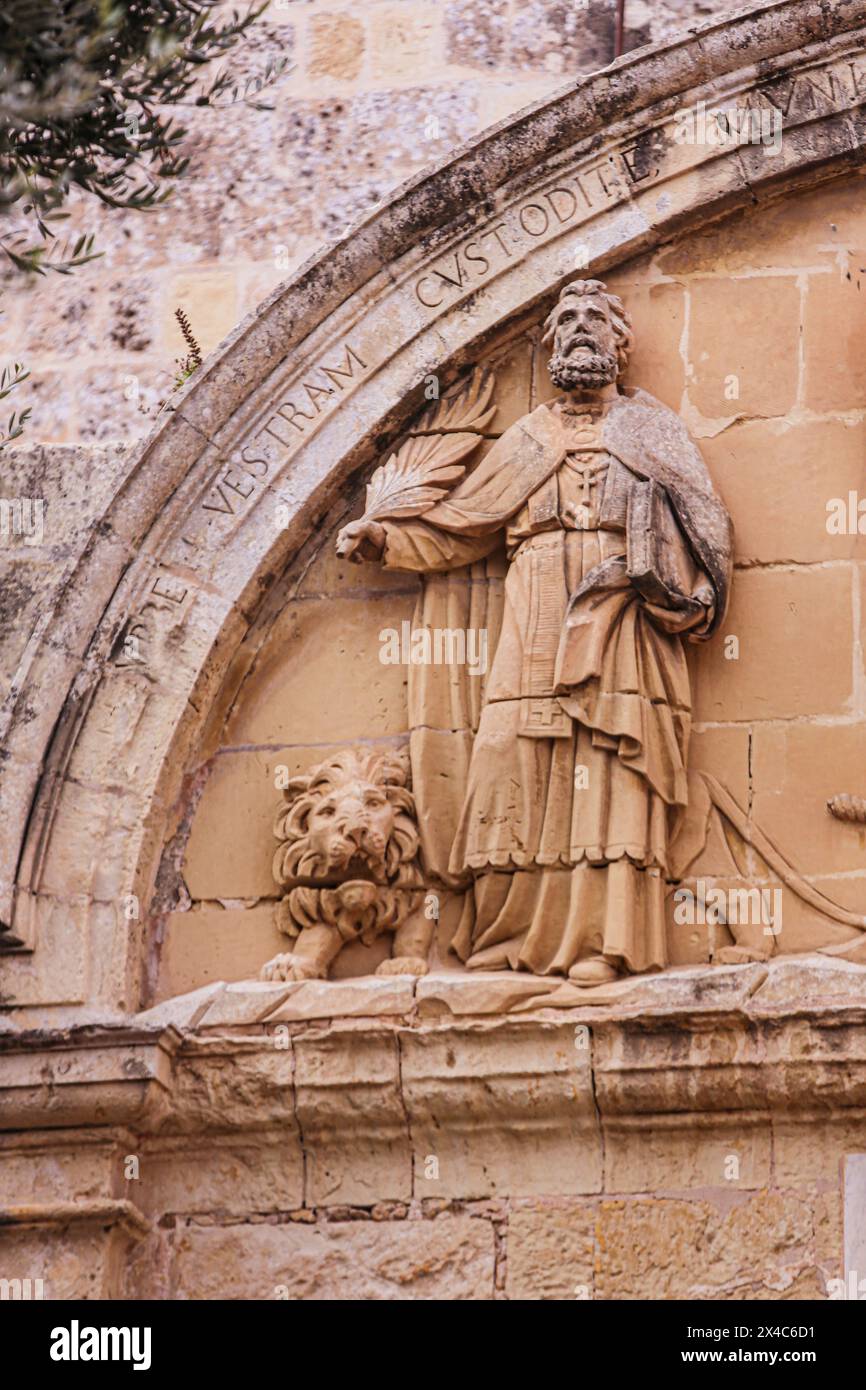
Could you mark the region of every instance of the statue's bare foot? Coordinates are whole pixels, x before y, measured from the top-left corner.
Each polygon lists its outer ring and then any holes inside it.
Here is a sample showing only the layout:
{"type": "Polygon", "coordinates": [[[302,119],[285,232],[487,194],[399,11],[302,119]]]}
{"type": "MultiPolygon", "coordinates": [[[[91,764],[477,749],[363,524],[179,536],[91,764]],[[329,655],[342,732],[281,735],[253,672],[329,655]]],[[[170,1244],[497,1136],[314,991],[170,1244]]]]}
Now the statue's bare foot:
{"type": "Polygon", "coordinates": [[[757,949],[734,945],[719,949],[713,957],[714,963],[728,965],[742,964],[767,961],[771,954],[769,950],[763,952],[757,949]]]}
{"type": "Polygon", "coordinates": [[[588,987],[611,982],[619,978],[620,974],[614,966],[603,957],[598,956],[576,963],[569,971],[569,979],[576,985],[580,987],[588,987]]]}
{"type": "Polygon", "coordinates": [[[266,981],[278,981],[293,982],[324,978],[324,973],[313,964],[302,960],[291,953],[283,953],[275,956],[261,968],[260,979],[266,981]]]}
{"type": "Polygon", "coordinates": [[[426,961],[419,957],[411,956],[398,956],[381,962],[377,968],[376,975],[383,976],[405,975],[422,976],[428,973],[428,966],[426,961]]]}

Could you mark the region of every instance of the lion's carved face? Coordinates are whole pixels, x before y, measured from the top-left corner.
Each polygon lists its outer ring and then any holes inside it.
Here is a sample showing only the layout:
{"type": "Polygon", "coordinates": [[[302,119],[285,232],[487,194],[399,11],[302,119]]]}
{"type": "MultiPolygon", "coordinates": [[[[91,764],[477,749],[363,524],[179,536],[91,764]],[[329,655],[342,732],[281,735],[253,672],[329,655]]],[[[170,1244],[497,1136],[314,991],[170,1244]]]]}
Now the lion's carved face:
{"type": "Polygon", "coordinates": [[[404,868],[417,856],[418,844],[413,797],[405,785],[408,775],[405,761],[393,754],[359,753],[349,749],[290,782],[277,817],[275,833],[281,843],[274,860],[274,874],[278,883],[285,886],[299,883],[338,884],[346,880],[367,878],[378,884],[389,884],[405,877],[404,868]]]}
{"type": "Polygon", "coordinates": [[[362,858],[373,868],[384,866],[386,847],[394,829],[395,819],[394,807],[382,790],[362,780],[356,780],[332,791],[312,807],[307,819],[309,851],[316,866],[326,865],[330,869],[343,870],[353,858],[362,858]]]}

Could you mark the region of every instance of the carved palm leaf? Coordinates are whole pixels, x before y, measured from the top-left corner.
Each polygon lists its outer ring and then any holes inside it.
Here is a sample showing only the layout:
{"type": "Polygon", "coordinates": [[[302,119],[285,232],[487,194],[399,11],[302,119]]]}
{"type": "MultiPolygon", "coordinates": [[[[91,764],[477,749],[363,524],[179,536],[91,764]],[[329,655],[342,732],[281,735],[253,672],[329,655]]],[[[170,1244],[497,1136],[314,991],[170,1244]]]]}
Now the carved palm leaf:
{"type": "Polygon", "coordinates": [[[436,504],[465,473],[466,464],[460,462],[480,443],[480,433],[493,417],[497,407],[489,404],[495,382],[491,372],[475,373],[468,385],[453,395],[444,397],[424,413],[412,435],[372,476],[366,491],[365,520],[418,516],[436,504]]]}

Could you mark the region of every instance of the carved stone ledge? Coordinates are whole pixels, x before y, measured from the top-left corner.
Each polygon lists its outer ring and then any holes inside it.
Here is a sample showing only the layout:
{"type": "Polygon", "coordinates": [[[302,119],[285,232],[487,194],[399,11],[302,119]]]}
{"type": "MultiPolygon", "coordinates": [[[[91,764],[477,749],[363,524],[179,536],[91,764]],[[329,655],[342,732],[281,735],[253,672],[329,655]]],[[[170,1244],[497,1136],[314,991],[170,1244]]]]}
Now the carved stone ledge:
{"type": "MultiPolygon", "coordinates": [[[[48,1297],[123,1297],[139,1278],[146,1297],[166,1297],[176,1275],[194,1297],[213,1287],[208,1261],[225,1257],[228,1271],[252,1269],[258,1240],[269,1244],[268,1269],[315,1251],[331,1238],[416,1240],[424,1255],[451,1232],[493,1235],[486,1223],[507,1219],[515,1252],[524,1231],[596,1228],[597,1219],[624,1224],[623,1241],[644,1226],[665,1230],[666,1212],[708,1221],[758,1219],[773,1224],[780,1212],[806,1210],[805,1223],[832,1220],[838,1154],[862,1149],[866,1128],[866,1007],[804,1004],[786,1017],[750,1017],[747,1006],[657,1010],[653,1017],[622,1016],[603,1010],[555,1010],[506,1017],[346,1018],[322,1024],[291,1020],[276,1033],[257,1024],[245,1036],[155,1029],[150,1047],[171,1058],[161,1105],[144,1106],[127,1129],[111,1129],[116,1074],[128,1065],[131,1038],[141,1065],[140,1037],[110,1026],[90,1034],[92,1112],[83,1128],[50,1129],[34,1103],[16,1115],[0,1093],[0,1116],[18,1129],[0,1136],[0,1194],[14,1204],[2,1235],[4,1268],[11,1277],[44,1276],[48,1297]],[[55,1203],[49,1195],[60,1171],[82,1196],[78,1203],[55,1203]],[[123,1189],[124,1158],[140,1156],[140,1180],[123,1189]],[[736,1183],[725,1181],[731,1154],[739,1161],[736,1183]],[[17,1201],[26,1181],[35,1196],[25,1207],[17,1201]]],[[[49,1127],[64,1107],[63,1089],[80,1087],[80,1077],[57,1066],[59,1048],[46,1036],[32,1066],[53,1066],[42,1100],[54,1102],[49,1127]]],[[[812,1242],[824,1252],[836,1238],[822,1228],[812,1242]]],[[[7,1058],[0,1056],[0,1086],[13,1083],[7,1058]]],[[[65,1112],[81,1115],[79,1100],[65,1112]]]]}
{"type": "MultiPolygon", "coordinates": [[[[133,1202],[123,1199],[97,1197],[72,1201],[33,1203],[8,1207],[0,1210],[0,1252],[4,1278],[20,1281],[29,1291],[22,1296],[59,1300],[104,1298],[115,1299],[124,1297],[128,1259],[135,1249],[146,1250],[153,1227],[133,1202]]],[[[57,1161],[49,1152],[34,1156],[36,1162],[48,1166],[57,1161]]]]}
{"type": "Polygon", "coordinates": [[[216,984],[164,1003],[134,1020],[140,1025],[172,1022],[177,1028],[209,1032],[312,1020],[389,1017],[412,1021],[528,1014],[554,1017],[565,1010],[570,1020],[598,1024],[609,1018],[655,1019],[674,1015],[682,1018],[740,1011],[748,1018],[783,1017],[816,1007],[842,1010],[866,1006],[866,967],[817,953],[746,965],[684,967],[657,974],[630,977],[598,987],[578,989],[560,977],[541,977],[515,972],[433,972],[421,978],[367,976],[334,981],[216,984]]]}
{"type": "Polygon", "coordinates": [[[48,1228],[68,1228],[74,1226],[98,1226],[102,1228],[117,1228],[127,1237],[136,1240],[144,1238],[151,1231],[150,1223],[133,1202],[123,1199],[98,1199],[24,1204],[2,1208],[2,1221],[4,1226],[20,1231],[48,1228]]]}
{"type": "Polygon", "coordinates": [[[182,1036],[172,1027],[155,1032],[106,1026],[101,1028],[92,1025],[75,1030],[30,1032],[2,1039],[0,1058],[0,1087],[3,1130],[53,1129],[79,1125],[90,1126],[125,1125],[148,1128],[166,1105],[171,1085],[172,1058],[182,1036]]]}
{"type": "Polygon", "coordinates": [[[144,1219],[152,1222],[148,1260],[174,1221],[217,1210],[239,1220],[347,1207],[365,1212],[386,1203],[582,1198],[724,1186],[724,1163],[736,1153],[744,1189],[826,1183],[841,1153],[863,1150],[866,1131],[866,969],[815,958],[757,966],[691,970],[640,981],[601,1004],[551,1009],[544,994],[509,1016],[487,1015],[520,976],[475,978],[477,1014],[451,1012],[471,1005],[470,985],[453,977],[316,982],[316,991],[352,1011],[339,1018],[286,1017],[286,1007],[310,986],[211,988],[208,1006],[223,1023],[208,1024],[201,995],[185,1006],[198,1025],[96,1026],[61,1033],[5,1039],[0,1057],[0,1178],[15,1209],[6,1233],[12,1249],[47,1249],[51,1230],[71,1221],[70,1239],[85,1252],[101,1211],[115,1223],[102,1277],[110,1285],[144,1219]],[[58,1206],[49,1200],[54,1174],[73,1161],[82,1203],[58,1206]],[[389,989],[394,1013],[359,1016],[359,1001],[380,1002],[389,989]],[[140,1155],[142,1180],[124,1187],[124,1157],[140,1155]],[[34,1202],[18,1205],[25,1173],[34,1202]]]}
{"type": "Polygon", "coordinates": [[[399,1072],[401,1094],[392,1098],[401,1131],[422,1134],[429,1114],[452,1114],[458,1127],[466,1094],[484,1077],[476,1106],[495,1108],[496,1078],[524,1076],[501,1105],[516,1119],[544,1102],[544,1086],[561,1087],[556,1105],[572,1114],[591,1072],[600,1116],[771,1110],[786,1114],[815,1108],[849,1110],[866,1102],[866,968],[817,956],[750,966],[685,969],[582,992],[582,1007],[550,1007],[561,985],[516,974],[376,978],[292,984],[209,986],[204,1009],[201,990],[137,1017],[135,1027],[89,1024],[86,1028],[8,1036],[0,1040],[3,1128],[35,1131],[65,1126],[127,1126],[132,1133],[188,1133],[294,1124],[299,1108],[313,1107],[302,1128],[354,1123],[380,1101],[358,1102],[358,1086],[383,1095],[399,1072]],[[500,1015],[510,989],[515,1012],[500,1015]],[[312,1099],[328,1091],[332,1100],[312,1099]]]}

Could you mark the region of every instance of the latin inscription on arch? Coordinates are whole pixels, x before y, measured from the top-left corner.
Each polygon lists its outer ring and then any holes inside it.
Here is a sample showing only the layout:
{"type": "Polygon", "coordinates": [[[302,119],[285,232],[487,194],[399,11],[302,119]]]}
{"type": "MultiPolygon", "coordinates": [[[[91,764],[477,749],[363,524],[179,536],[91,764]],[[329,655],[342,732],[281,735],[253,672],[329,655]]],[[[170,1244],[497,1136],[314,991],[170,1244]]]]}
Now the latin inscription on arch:
{"type": "Polygon", "coordinates": [[[271,461],[258,443],[263,435],[275,441],[287,455],[297,442],[314,423],[335,404],[350,383],[357,384],[368,365],[351,343],[346,342],[336,353],[309,371],[294,389],[291,396],[281,401],[250,441],[242,446],[200,505],[204,512],[234,516],[244,508],[270,470],[271,461]]]}
{"type": "MultiPolygon", "coordinates": [[[[672,141],[671,127],[654,128],[632,144],[578,168],[542,192],[538,192],[507,211],[497,222],[480,230],[428,266],[413,281],[413,295],[429,311],[439,311],[491,278],[512,260],[519,259],[533,243],[541,243],[571,226],[577,227],[595,215],[628,199],[634,189],[642,190],[664,177],[663,158],[672,141]]],[[[748,112],[774,111],[790,126],[858,104],[866,88],[866,58],[848,59],[766,83],[744,93],[738,109],[748,112]]]]}

